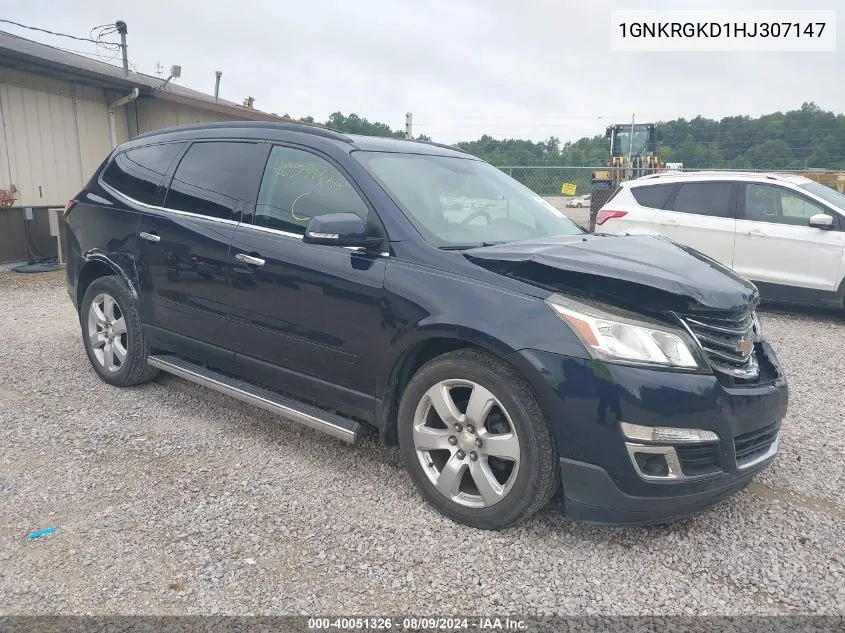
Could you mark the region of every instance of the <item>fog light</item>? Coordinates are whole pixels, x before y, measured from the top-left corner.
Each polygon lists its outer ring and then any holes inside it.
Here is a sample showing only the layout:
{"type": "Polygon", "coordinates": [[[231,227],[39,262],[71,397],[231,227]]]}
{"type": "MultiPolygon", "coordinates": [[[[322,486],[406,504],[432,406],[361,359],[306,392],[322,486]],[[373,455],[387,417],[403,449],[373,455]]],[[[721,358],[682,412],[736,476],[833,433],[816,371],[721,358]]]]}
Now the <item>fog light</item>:
{"type": "Polygon", "coordinates": [[[684,475],[675,448],[671,446],[653,446],[626,442],[625,445],[631,461],[639,477],[647,481],[669,481],[683,479],[684,475]]]}
{"type": "Polygon", "coordinates": [[[670,444],[712,442],[720,440],[717,433],[708,430],[671,427],[652,427],[621,422],[620,426],[625,437],[632,440],[670,444]]]}
{"type": "Polygon", "coordinates": [[[634,457],[641,472],[645,475],[655,477],[666,477],[669,473],[669,468],[664,454],[651,454],[639,452],[635,452],[634,457]]]}

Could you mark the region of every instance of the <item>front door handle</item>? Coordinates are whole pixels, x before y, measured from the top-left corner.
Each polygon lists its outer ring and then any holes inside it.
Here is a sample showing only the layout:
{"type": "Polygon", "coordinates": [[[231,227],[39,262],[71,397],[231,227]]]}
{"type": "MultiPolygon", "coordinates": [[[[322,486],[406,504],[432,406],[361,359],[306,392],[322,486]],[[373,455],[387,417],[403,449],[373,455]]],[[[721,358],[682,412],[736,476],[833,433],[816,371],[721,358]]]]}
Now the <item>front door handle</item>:
{"type": "Polygon", "coordinates": [[[160,242],[160,236],[154,233],[140,232],[139,235],[140,238],[151,242],[160,242]]]}
{"type": "Polygon", "coordinates": [[[668,220],[661,223],[662,226],[677,226],[679,222],[672,220],[668,220]]]}
{"type": "Polygon", "coordinates": [[[265,264],[265,260],[261,258],[253,256],[243,253],[239,253],[235,255],[235,259],[249,265],[258,266],[262,266],[265,264]]]}
{"type": "Polygon", "coordinates": [[[763,232],[758,230],[752,230],[747,233],[748,236],[753,237],[764,237],[767,235],[763,232]]]}

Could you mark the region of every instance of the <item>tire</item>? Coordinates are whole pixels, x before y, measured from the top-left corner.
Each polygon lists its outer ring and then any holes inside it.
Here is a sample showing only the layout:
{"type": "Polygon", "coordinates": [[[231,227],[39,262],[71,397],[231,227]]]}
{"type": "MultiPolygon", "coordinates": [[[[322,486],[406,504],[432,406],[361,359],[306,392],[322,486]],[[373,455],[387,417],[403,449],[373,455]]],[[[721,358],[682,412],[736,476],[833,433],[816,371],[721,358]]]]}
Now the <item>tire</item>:
{"type": "Polygon", "coordinates": [[[479,529],[500,530],[526,520],[546,505],[560,486],[560,477],[558,456],[551,430],[531,389],[522,376],[508,364],[488,354],[473,350],[457,350],[430,360],[412,377],[401,398],[398,419],[398,440],[404,464],[423,497],[440,512],[454,521],[479,529]],[[451,406],[456,406],[447,425],[436,407],[448,412],[451,406]],[[481,420],[481,426],[475,429],[471,422],[481,420]],[[471,405],[474,411],[467,416],[466,409],[471,405]],[[476,406],[482,403],[494,403],[486,407],[476,406]],[[454,424],[460,424],[460,432],[455,429],[454,424]]]}
{"type": "Polygon", "coordinates": [[[614,189],[611,183],[607,182],[598,182],[593,185],[591,193],[590,210],[589,231],[594,233],[596,226],[596,218],[599,211],[611,197],[614,189]]]}
{"type": "Polygon", "coordinates": [[[107,276],[96,279],[87,289],[80,307],[80,322],[85,350],[94,369],[103,381],[116,386],[130,386],[150,381],[159,371],[147,364],[149,348],[144,336],[136,304],[128,285],[119,276],[107,276]]]}

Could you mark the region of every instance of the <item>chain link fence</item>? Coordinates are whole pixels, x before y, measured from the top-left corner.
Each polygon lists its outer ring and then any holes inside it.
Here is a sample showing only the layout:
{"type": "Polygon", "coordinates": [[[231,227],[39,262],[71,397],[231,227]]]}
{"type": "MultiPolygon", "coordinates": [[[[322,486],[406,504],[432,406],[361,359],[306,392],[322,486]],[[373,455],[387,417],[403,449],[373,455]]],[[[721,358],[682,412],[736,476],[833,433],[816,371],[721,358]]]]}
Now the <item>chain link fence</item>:
{"type": "Polygon", "coordinates": [[[590,193],[592,185],[591,180],[593,172],[598,169],[607,169],[605,167],[531,166],[506,166],[498,168],[539,195],[547,197],[563,196],[562,188],[564,184],[575,184],[575,193],[570,195],[580,196],[590,193]]]}
{"type": "MultiPolygon", "coordinates": [[[[501,166],[500,169],[539,195],[546,197],[552,197],[563,196],[568,197],[572,195],[579,196],[591,193],[592,186],[591,179],[594,171],[607,169],[607,166],[501,166]],[[564,184],[575,184],[575,193],[566,195],[561,191],[564,184]]],[[[845,172],[839,172],[820,170],[790,170],[786,173],[802,175],[837,189],[844,186],[840,183],[845,183],[845,172]]],[[[683,172],[718,171],[742,171],[748,173],[769,173],[784,170],[742,170],[699,168],[684,168],[683,172]]]]}

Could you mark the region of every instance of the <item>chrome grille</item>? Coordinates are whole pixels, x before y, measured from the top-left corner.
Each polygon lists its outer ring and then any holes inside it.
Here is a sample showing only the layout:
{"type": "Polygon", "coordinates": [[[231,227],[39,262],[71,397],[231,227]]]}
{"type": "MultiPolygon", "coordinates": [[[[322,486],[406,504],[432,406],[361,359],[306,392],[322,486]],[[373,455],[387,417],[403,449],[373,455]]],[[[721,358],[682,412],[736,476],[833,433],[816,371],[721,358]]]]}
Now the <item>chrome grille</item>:
{"type": "Polygon", "coordinates": [[[683,319],[690,331],[698,341],[707,356],[712,367],[736,378],[749,380],[758,378],[759,370],[754,348],[758,327],[755,314],[751,311],[743,316],[732,318],[692,315],[684,315],[683,319]]]}

